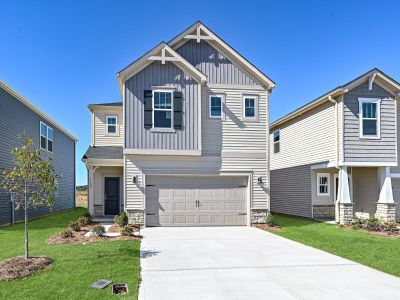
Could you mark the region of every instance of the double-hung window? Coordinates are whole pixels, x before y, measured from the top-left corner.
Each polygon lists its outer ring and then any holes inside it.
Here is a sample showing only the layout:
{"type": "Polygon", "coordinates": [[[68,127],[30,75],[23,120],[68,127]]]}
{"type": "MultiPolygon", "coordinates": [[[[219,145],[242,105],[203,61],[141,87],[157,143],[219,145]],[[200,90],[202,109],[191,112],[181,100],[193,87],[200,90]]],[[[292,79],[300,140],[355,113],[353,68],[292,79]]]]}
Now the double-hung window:
{"type": "Polygon", "coordinates": [[[222,117],[222,102],[223,104],[222,96],[214,95],[210,95],[209,100],[209,116],[210,118],[221,119],[222,117]]]}
{"type": "Polygon", "coordinates": [[[317,196],[329,196],[330,194],[330,174],[328,173],[317,173],[317,196]]]}
{"type": "Polygon", "coordinates": [[[40,122],[40,148],[46,150],[50,152],[53,152],[53,129],[44,123],[42,122],[40,122]]]}
{"type": "Polygon", "coordinates": [[[359,98],[360,125],[360,138],[375,138],[380,139],[380,105],[381,99],[373,98],[359,98]]]}
{"type": "Polygon", "coordinates": [[[256,97],[248,96],[244,96],[243,99],[243,116],[245,120],[257,120],[257,109],[258,111],[257,104],[257,99],[256,97]]]}
{"type": "Polygon", "coordinates": [[[173,128],[173,91],[159,91],[155,90],[153,93],[153,121],[154,119],[153,126],[155,128],[173,128]]]}
{"type": "Polygon", "coordinates": [[[273,132],[273,149],[274,153],[279,153],[280,151],[280,132],[281,131],[277,130],[273,132]]]}
{"type": "Polygon", "coordinates": [[[118,131],[117,126],[118,128],[117,116],[106,116],[106,133],[109,135],[117,135],[118,133],[118,131]]]}

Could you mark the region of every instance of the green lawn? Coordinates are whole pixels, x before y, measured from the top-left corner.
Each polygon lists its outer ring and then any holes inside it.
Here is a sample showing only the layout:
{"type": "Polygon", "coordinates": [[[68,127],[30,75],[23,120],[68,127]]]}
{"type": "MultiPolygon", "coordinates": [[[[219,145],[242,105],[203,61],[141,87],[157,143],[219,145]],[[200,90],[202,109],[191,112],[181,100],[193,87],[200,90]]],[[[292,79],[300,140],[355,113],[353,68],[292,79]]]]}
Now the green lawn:
{"type": "MultiPolygon", "coordinates": [[[[80,245],[47,245],[46,241],[48,237],[62,230],[72,220],[77,218],[86,211],[81,207],[74,210],[30,221],[30,249],[31,255],[43,255],[50,256],[54,261],[50,267],[25,279],[7,282],[0,280],[0,299],[112,299],[111,286],[103,290],[97,290],[90,288],[90,284],[99,279],[110,279],[117,283],[128,283],[129,289],[129,299],[137,299],[140,276],[140,263],[139,259],[140,241],[118,241],[80,245]]],[[[24,254],[24,225],[22,223],[4,228],[0,228],[0,260],[24,254]]],[[[125,298],[119,296],[115,298],[125,298]]]]}
{"type": "Polygon", "coordinates": [[[336,225],[333,225],[302,218],[275,214],[275,219],[277,223],[283,230],[273,233],[292,240],[323,250],[382,271],[400,277],[400,238],[384,237],[374,236],[368,233],[359,231],[349,228],[343,228],[336,225]]]}

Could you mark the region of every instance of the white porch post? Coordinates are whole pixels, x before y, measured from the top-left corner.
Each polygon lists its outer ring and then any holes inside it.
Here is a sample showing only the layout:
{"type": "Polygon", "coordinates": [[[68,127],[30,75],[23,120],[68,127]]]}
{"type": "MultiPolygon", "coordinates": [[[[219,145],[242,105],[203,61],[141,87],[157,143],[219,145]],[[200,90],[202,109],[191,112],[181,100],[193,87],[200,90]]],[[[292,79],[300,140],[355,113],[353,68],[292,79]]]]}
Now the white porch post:
{"type": "Polygon", "coordinates": [[[395,221],[395,205],[393,195],[392,187],[392,183],[390,175],[390,167],[381,167],[378,168],[380,183],[380,189],[379,198],[377,203],[377,207],[376,216],[377,217],[385,221],[395,221]]]}
{"type": "Polygon", "coordinates": [[[94,213],[94,197],[95,199],[94,190],[94,181],[95,171],[97,167],[91,166],[89,166],[88,169],[88,208],[89,212],[93,217],[94,213]]]}
{"type": "Polygon", "coordinates": [[[348,174],[347,167],[344,166],[339,168],[339,180],[338,195],[336,203],[335,214],[335,221],[340,224],[351,224],[353,217],[353,206],[351,197],[350,193],[349,180],[348,174]]]}

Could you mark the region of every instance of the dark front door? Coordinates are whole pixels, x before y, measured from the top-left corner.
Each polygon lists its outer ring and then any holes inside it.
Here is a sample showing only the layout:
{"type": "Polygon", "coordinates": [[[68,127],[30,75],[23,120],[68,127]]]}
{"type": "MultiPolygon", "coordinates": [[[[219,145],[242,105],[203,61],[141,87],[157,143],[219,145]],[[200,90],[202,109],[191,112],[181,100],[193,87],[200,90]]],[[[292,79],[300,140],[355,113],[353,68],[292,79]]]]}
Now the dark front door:
{"type": "Polygon", "coordinates": [[[119,178],[117,177],[105,177],[105,215],[115,215],[119,214],[119,207],[120,205],[119,200],[120,188],[119,178]]]}

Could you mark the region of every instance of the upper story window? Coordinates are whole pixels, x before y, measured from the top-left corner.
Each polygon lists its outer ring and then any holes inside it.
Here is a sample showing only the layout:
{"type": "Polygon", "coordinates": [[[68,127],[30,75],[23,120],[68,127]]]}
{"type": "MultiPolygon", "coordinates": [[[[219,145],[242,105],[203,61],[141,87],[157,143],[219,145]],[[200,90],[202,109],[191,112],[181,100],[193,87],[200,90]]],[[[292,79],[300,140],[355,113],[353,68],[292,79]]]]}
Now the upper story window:
{"type": "Polygon", "coordinates": [[[44,123],[42,122],[40,122],[40,148],[46,150],[50,152],[53,152],[53,129],[44,123]]]}
{"type": "Polygon", "coordinates": [[[173,91],[159,91],[155,90],[153,93],[153,121],[154,119],[153,126],[155,128],[173,128],[173,91]]]}
{"type": "Polygon", "coordinates": [[[251,120],[257,120],[258,108],[257,98],[255,97],[250,96],[247,96],[243,97],[243,113],[244,119],[251,120]]]}
{"type": "Polygon", "coordinates": [[[106,134],[111,135],[117,135],[118,133],[118,128],[117,130],[118,122],[117,116],[106,116],[106,134]]]}
{"type": "Polygon", "coordinates": [[[317,196],[329,196],[330,194],[330,174],[328,173],[317,173],[317,196]]]}
{"type": "Polygon", "coordinates": [[[273,147],[274,153],[279,153],[280,151],[280,132],[281,131],[277,130],[273,132],[273,147]]]}
{"type": "Polygon", "coordinates": [[[360,138],[375,138],[380,139],[380,105],[381,99],[373,98],[359,98],[360,125],[360,138]]]}
{"type": "Polygon", "coordinates": [[[222,102],[223,104],[222,96],[212,95],[210,95],[209,100],[209,117],[212,118],[221,119],[222,117],[222,102]]]}

